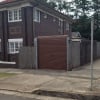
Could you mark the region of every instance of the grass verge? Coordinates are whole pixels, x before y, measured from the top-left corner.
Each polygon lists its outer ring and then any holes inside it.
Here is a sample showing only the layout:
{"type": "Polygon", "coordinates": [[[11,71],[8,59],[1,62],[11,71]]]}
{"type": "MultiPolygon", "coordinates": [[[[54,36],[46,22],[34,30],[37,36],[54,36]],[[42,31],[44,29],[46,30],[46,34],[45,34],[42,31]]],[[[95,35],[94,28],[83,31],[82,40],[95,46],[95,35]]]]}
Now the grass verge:
{"type": "Polygon", "coordinates": [[[0,78],[9,77],[16,75],[17,74],[11,73],[0,73],[0,78]]]}

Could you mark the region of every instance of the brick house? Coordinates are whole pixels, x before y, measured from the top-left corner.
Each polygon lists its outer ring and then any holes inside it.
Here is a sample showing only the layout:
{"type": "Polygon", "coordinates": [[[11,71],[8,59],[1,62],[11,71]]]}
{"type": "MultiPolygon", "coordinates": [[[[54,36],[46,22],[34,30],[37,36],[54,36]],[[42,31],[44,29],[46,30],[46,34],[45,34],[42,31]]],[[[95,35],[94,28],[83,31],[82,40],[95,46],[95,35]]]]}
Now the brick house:
{"type": "Polygon", "coordinates": [[[34,46],[34,38],[39,36],[43,36],[60,35],[70,35],[71,31],[71,27],[72,19],[69,17],[60,13],[59,12],[54,10],[46,4],[37,0],[8,0],[8,2],[4,2],[0,3],[0,60],[7,61],[15,61],[16,57],[15,54],[16,56],[19,52],[19,49],[23,46],[34,46]]]}

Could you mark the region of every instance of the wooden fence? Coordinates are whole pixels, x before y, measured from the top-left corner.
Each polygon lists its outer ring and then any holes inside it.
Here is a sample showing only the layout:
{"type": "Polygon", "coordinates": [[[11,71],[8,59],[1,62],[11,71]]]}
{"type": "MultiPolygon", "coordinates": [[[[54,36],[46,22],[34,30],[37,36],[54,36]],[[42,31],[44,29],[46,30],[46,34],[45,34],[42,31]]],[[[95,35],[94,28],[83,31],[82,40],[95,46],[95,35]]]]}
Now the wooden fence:
{"type": "MultiPolygon", "coordinates": [[[[90,59],[91,55],[91,44],[90,40],[82,40],[80,46],[80,64],[81,66],[85,64],[89,63],[91,58],[90,59]]],[[[94,61],[97,57],[97,46],[96,41],[94,41],[94,45],[93,48],[94,46],[93,51],[93,55],[94,61]]]]}

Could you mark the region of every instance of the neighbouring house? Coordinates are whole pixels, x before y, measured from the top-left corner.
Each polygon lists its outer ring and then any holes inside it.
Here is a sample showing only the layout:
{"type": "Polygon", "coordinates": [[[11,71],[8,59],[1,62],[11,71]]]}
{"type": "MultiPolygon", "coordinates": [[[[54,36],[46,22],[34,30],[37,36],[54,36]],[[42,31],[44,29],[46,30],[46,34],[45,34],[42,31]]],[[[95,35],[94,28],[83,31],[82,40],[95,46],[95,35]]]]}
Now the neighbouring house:
{"type": "Polygon", "coordinates": [[[72,38],[76,38],[81,39],[82,38],[80,32],[72,32],[72,38]]]}
{"type": "Polygon", "coordinates": [[[0,60],[5,61],[15,61],[17,56],[19,52],[19,49],[23,46],[34,46],[34,38],[39,36],[43,36],[60,35],[71,35],[71,28],[72,20],[70,17],[58,12],[58,11],[55,10],[48,6],[49,5],[38,0],[8,0],[5,2],[1,2],[0,5],[0,60]]]}

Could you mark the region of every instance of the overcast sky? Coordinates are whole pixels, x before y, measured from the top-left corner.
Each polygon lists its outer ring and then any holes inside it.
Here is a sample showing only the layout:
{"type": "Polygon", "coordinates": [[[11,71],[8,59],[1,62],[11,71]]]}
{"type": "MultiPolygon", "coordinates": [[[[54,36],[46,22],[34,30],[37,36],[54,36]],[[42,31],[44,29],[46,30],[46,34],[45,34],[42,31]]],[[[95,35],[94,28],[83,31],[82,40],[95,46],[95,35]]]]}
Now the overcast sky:
{"type": "MultiPolygon", "coordinates": [[[[64,0],[67,1],[72,1],[70,0],[64,0]]],[[[0,0],[0,1],[4,1],[5,0],[0,0]]]]}
{"type": "MultiPolygon", "coordinates": [[[[68,2],[72,0],[66,0],[64,1],[68,1],[68,2]]],[[[0,1],[4,1],[5,0],[0,0],[0,1]]]]}
{"type": "Polygon", "coordinates": [[[5,0],[0,0],[0,1],[4,1],[5,0]]]}
{"type": "Polygon", "coordinates": [[[68,2],[73,0],[66,0],[64,1],[68,1],[68,2]]]}

